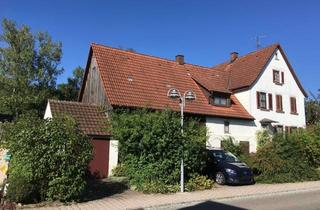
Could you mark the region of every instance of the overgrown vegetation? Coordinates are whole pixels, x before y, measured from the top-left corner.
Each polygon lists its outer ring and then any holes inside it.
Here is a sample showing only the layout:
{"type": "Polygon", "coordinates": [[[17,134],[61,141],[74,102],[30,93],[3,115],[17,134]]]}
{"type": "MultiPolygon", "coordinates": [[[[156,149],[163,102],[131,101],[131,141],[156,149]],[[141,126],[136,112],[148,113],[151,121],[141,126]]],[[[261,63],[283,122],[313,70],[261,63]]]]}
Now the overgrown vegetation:
{"type": "Polygon", "coordinates": [[[269,183],[295,182],[299,181],[316,180],[320,179],[320,176],[318,168],[320,167],[320,126],[319,124],[306,129],[302,129],[290,134],[279,134],[272,137],[272,140],[266,141],[258,149],[256,154],[252,154],[249,158],[246,159],[248,164],[253,168],[257,176],[256,180],[260,182],[269,183]]]}
{"type": "Polygon", "coordinates": [[[237,142],[236,141],[234,137],[230,136],[222,138],[221,143],[221,147],[225,150],[226,150],[239,157],[239,156],[243,154],[241,148],[240,144],[237,142]]]}
{"type": "Polygon", "coordinates": [[[320,175],[319,171],[320,167],[320,124],[308,127],[308,129],[302,129],[290,134],[281,134],[270,136],[269,133],[262,131],[257,135],[258,139],[258,145],[257,152],[247,155],[242,153],[240,147],[233,138],[224,139],[223,145],[225,149],[236,155],[244,162],[252,168],[256,176],[256,181],[266,183],[276,183],[293,182],[315,180],[320,180],[320,175]]]}
{"type": "Polygon", "coordinates": [[[308,125],[314,125],[318,123],[320,123],[320,89],[319,89],[317,94],[312,94],[314,93],[310,92],[311,98],[310,96],[306,102],[305,106],[306,110],[306,121],[308,125]]]}
{"type": "Polygon", "coordinates": [[[92,147],[87,137],[78,131],[75,121],[69,117],[60,117],[49,120],[44,120],[29,116],[23,116],[13,123],[7,123],[2,126],[3,131],[0,138],[1,147],[8,149],[12,155],[9,171],[9,184],[7,196],[11,201],[27,203],[36,202],[47,200],[55,200],[68,201],[78,199],[82,193],[86,185],[85,177],[88,164],[92,157],[92,147]]]}
{"type": "Polygon", "coordinates": [[[184,135],[181,135],[180,118],[178,114],[170,111],[150,111],[145,109],[143,110],[119,110],[112,115],[112,132],[115,139],[119,140],[119,157],[122,164],[124,164],[125,173],[129,178],[131,186],[140,191],[146,192],[159,193],[175,192],[179,189],[180,171],[180,161],[183,154],[184,159],[186,180],[189,180],[193,174],[197,174],[201,172],[205,165],[205,158],[206,128],[196,120],[191,118],[185,120],[184,135]]]}
{"type": "Polygon", "coordinates": [[[256,135],[257,139],[257,147],[260,148],[264,146],[269,142],[272,140],[272,135],[270,135],[267,129],[264,129],[257,131],[256,135]]]}

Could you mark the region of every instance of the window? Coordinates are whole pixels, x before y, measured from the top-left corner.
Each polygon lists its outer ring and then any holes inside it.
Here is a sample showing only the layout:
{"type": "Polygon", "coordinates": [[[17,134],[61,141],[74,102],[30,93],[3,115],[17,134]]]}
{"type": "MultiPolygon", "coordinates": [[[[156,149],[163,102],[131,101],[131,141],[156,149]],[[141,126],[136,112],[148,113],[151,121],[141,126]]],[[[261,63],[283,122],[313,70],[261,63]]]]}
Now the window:
{"type": "Polygon", "coordinates": [[[214,97],[214,105],[221,106],[230,106],[230,99],[225,97],[215,96],[214,97]]]}
{"type": "Polygon", "coordinates": [[[290,106],[291,114],[297,114],[297,113],[296,98],[294,97],[290,97],[290,106]]]}
{"type": "Polygon", "coordinates": [[[282,125],[278,125],[277,127],[276,125],[276,132],[279,133],[283,133],[283,126],[282,125]]]}
{"type": "Polygon", "coordinates": [[[229,127],[230,123],[227,121],[225,121],[224,124],[224,133],[227,134],[230,132],[229,127]]]}
{"type": "Polygon", "coordinates": [[[275,70],[273,70],[273,81],[275,84],[280,85],[284,84],[284,72],[280,72],[281,71],[275,70]],[[281,73],[281,77],[280,78],[280,73],[281,73]]]}
{"type": "Polygon", "coordinates": [[[270,92],[268,95],[268,100],[269,110],[273,110],[273,106],[272,95],[270,92]]]}
{"type": "Polygon", "coordinates": [[[260,109],[267,109],[267,104],[266,93],[262,92],[257,92],[257,108],[260,109]]]}
{"type": "Polygon", "coordinates": [[[273,70],[273,82],[277,84],[280,84],[280,72],[276,70],[273,70]]]}
{"type": "Polygon", "coordinates": [[[281,95],[276,95],[276,111],[279,112],[283,112],[283,108],[282,97],[281,95]]]}

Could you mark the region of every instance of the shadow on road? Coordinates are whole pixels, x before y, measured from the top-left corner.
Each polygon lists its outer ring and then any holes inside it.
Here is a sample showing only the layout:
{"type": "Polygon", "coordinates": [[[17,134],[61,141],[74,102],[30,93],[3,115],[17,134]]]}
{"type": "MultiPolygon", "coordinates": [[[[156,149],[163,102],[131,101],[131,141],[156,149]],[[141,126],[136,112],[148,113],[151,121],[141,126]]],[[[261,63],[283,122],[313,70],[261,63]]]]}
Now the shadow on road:
{"type": "Polygon", "coordinates": [[[85,202],[103,198],[116,194],[121,193],[129,189],[127,179],[112,179],[109,178],[105,179],[89,179],[87,187],[81,198],[81,202],[85,202]]]}
{"type": "Polygon", "coordinates": [[[178,210],[211,210],[215,209],[220,210],[246,210],[246,209],[238,207],[225,204],[211,201],[208,201],[192,206],[181,208],[178,210]]]}

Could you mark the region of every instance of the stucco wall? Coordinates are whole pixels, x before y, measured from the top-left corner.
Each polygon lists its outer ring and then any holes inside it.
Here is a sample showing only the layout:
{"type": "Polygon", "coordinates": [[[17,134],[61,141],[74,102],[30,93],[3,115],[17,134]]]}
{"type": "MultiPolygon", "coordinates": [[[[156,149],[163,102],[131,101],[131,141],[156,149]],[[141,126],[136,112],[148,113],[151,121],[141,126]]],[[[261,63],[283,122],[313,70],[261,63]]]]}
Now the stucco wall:
{"type": "MultiPolygon", "coordinates": [[[[259,122],[261,119],[266,118],[271,119],[278,122],[277,124],[285,126],[290,126],[305,127],[306,123],[305,118],[305,108],[304,104],[305,98],[302,92],[298,86],[285,61],[279,49],[277,52],[278,56],[278,60],[275,59],[276,56],[274,55],[259,78],[250,90],[245,91],[241,92],[235,94],[236,96],[250,114],[256,119],[255,122],[259,129],[261,128],[261,124],[259,122]],[[273,110],[268,111],[264,111],[257,108],[256,93],[257,91],[261,92],[272,93],[273,99],[273,110]],[[278,70],[284,72],[284,85],[278,85],[273,82],[273,70],[278,70]],[[282,95],[283,109],[284,113],[280,113],[276,112],[276,94],[282,95]],[[296,97],[297,109],[298,115],[294,115],[290,113],[290,97],[296,97]]],[[[267,96],[267,104],[269,103],[267,96]]]]}
{"type": "Polygon", "coordinates": [[[256,150],[256,146],[255,133],[257,129],[256,124],[255,126],[254,121],[242,120],[238,119],[222,118],[207,117],[206,120],[206,125],[209,138],[207,142],[208,147],[209,146],[216,147],[221,147],[221,141],[223,137],[231,136],[235,138],[236,141],[249,141],[250,145],[250,152],[255,152],[256,150]],[[229,134],[225,134],[224,131],[224,124],[225,120],[229,122],[229,134]]]}
{"type": "Polygon", "coordinates": [[[108,171],[109,176],[112,175],[112,169],[113,169],[117,166],[118,162],[118,141],[116,140],[110,140],[109,155],[109,173],[108,171]]]}
{"type": "MultiPolygon", "coordinates": [[[[305,118],[305,107],[304,105],[305,97],[296,82],[280,51],[277,51],[278,56],[278,60],[274,54],[258,79],[253,85],[251,89],[236,93],[235,95],[245,108],[255,119],[255,121],[247,121],[232,119],[206,117],[206,125],[208,129],[209,139],[208,143],[210,146],[219,147],[221,146],[220,141],[223,136],[233,136],[238,141],[250,141],[250,152],[256,152],[256,132],[262,129],[260,121],[264,118],[267,118],[278,122],[272,125],[277,125],[301,127],[305,127],[306,123],[305,118]],[[271,93],[273,98],[273,110],[265,111],[257,109],[256,91],[262,92],[271,93]],[[284,73],[284,85],[278,85],[273,82],[273,70],[277,70],[284,73]],[[283,109],[284,113],[280,113],[276,112],[276,94],[282,95],[283,109]],[[295,97],[296,99],[298,115],[290,114],[290,97],[295,97]],[[224,134],[224,121],[228,121],[230,124],[230,134],[224,134]]],[[[269,104],[268,100],[267,96],[267,104],[269,104]]]]}

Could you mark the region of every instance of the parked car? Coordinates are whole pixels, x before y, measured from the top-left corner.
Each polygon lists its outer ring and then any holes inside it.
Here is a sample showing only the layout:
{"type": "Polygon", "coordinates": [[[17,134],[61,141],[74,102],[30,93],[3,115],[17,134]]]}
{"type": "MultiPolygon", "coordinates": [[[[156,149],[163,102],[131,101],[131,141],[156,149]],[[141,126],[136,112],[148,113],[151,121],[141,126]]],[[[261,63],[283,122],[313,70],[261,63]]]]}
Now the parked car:
{"type": "Polygon", "coordinates": [[[207,153],[208,157],[207,162],[207,174],[215,179],[215,182],[221,185],[228,184],[253,184],[255,183],[253,174],[252,169],[248,167],[245,163],[241,162],[236,156],[229,152],[222,149],[210,148],[212,149],[207,149],[207,153]]]}

